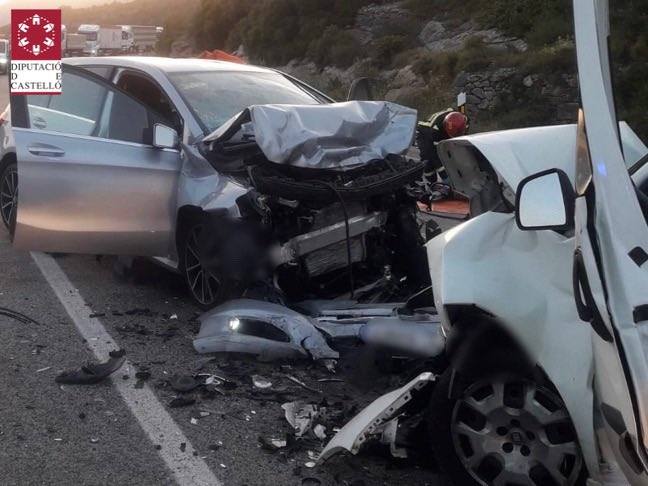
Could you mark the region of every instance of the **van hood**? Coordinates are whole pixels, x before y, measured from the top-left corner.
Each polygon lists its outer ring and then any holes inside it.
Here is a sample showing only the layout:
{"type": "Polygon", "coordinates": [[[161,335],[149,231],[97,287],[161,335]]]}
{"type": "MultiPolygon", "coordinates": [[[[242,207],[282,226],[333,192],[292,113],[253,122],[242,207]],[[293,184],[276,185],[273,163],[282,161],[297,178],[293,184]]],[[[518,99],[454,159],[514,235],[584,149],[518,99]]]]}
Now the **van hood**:
{"type": "MultiPolygon", "coordinates": [[[[501,199],[502,193],[509,203],[514,203],[514,195],[518,185],[524,178],[547,169],[557,168],[562,170],[574,181],[574,159],[576,139],[576,124],[570,124],[488,132],[460,137],[441,142],[437,148],[440,157],[455,190],[468,196],[471,200],[471,216],[494,208],[495,200],[501,199]]],[[[619,124],[627,167],[631,166],[648,152],[648,149],[624,121],[619,124]]]]}

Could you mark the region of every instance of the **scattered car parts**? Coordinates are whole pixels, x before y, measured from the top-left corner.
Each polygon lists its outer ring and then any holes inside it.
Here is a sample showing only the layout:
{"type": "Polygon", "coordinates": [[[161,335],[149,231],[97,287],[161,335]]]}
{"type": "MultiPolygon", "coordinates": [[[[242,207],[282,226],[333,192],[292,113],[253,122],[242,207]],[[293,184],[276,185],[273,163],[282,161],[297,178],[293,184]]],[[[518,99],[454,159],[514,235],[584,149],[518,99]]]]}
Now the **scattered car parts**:
{"type": "Polygon", "coordinates": [[[55,378],[56,383],[67,384],[95,384],[102,381],[122,367],[126,359],[124,350],[116,350],[109,353],[110,359],[104,363],[94,364],[87,364],[76,370],[70,370],[64,371],[55,378]]]}
{"type": "Polygon", "coordinates": [[[282,305],[247,299],[241,299],[228,302],[199,317],[201,324],[200,332],[194,341],[194,348],[200,353],[223,352],[235,352],[253,354],[264,360],[281,359],[294,359],[311,357],[329,366],[339,358],[339,353],[329,347],[324,338],[313,324],[309,318],[282,305]]]}
{"type": "Polygon", "coordinates": [[[421,374],[402,387],[379,397],[347,423],[329,442],[319,456],[318,463],[325,461],[334,455],[344,450],[356,454],[369,437],[375,434],[382,433],[384,424],[398,415],[403,407],[412,399],[413,392],[420,390],[435,380],[435,375],[429,371],[421,374]]]}
{"type": "Polygon", "coordinates": [[[320,408],[315,405],[305,403],[300,401],[284,403],[281,407],[285,412],[286,421],[293,427],[296,437],[300,438],[313,429],[314,425],[313,424],[320,412],[320,408]]]}

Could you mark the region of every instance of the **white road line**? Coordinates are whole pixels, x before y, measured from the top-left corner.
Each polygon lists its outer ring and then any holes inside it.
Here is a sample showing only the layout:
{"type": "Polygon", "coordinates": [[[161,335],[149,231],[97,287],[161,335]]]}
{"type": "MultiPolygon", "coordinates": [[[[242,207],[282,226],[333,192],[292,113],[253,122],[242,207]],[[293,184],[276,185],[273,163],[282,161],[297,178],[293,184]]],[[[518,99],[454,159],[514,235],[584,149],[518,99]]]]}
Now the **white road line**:
{"type": "MultiPolygon", "coordinates": [[[[148,385],[136,390],[130,381],[123,380],[120,372],[111,378],[113,384],[153,444],[161,446],[159,454],[173,474],[178,484],[182,486],[218,486],[222,485],[202,458],[193,455],[194,449],[191,443],[165,409],[148,385]],[[186,450],[182,452],[179,445],[186,442],[186,450]]],[[[56,261],[51,256],[33,251],[31,256],[79,331],[98,360],[106,361],[109,352],[120,348],[98,319],[88,317],[92,312],[56,261]]],[[[124,366],[128,366],[134,375],[133,365],[127,361],[124,366]]]]}

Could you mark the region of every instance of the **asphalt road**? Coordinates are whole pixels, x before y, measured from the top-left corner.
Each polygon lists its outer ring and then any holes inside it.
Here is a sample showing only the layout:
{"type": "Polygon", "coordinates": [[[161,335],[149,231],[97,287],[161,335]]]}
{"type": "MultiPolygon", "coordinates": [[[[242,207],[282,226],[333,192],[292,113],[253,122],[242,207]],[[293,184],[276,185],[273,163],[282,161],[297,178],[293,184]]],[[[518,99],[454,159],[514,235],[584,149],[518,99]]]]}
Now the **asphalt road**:
{"type": "MultiPolygon", "coordinates": [[[[208,363],[192,349],[192,338],[198,330],[198,310],[190,301],[178,276],[143,261],[134,276],[127,279],[115,277],[112,257],[34,255],[13,248],[3,227],[0,232],[0,365],[5,372],[0,373],[0,444],[0,485],[56,484],[137,484],[330,485],[445,485],[434,469],[393,462],[391,458],[368,452],[357,457],[338,457],[319,468],[308,468],[309,451],[317,451],[323,444],[300,441],[283,451],[269,452],[260,447],[259,437],[284,437],[291,432],[280,403],[298,399],[344,410],[350,416],[381,393],[394,388],[400,378],[378,374],[369,358],[362,360],[362,350],[354,349],[341,360],[339,375],[344,382],[321,383],[316,380],[330,376],[327,371],[308,362],[286,365],[259,363],[241,358],[220,357],[208,363]],[[61,370],[76,368],[113,348],[124,349],[130,362],[105,382],[88,386],[60,385],[53,380],[61,370]],[[237,387],[214,394],[191,393],[197,403],[183,408],[169,408],[170,401],[177,395],[167,383],[174,374],[193,374],[202,366],[201,372],[227,376],[237,387]],[[266,375],[282,393],[260,395],[251,385],[251,374],[266,375]],[[3,309],[21,312],[36,322],[27,324],[1,314],[3,309]],[[313,393],[286,379],[288,373],[323,391],[313,393]],[[149,370],[151,379],[138,383],[135,372],[149,370]],[[308,482],[307,478],[317,478],[319,482],[308,482]]],[[[6,84],[1,82],[0,105],[4,107],[7,101],[6,84]]]]}

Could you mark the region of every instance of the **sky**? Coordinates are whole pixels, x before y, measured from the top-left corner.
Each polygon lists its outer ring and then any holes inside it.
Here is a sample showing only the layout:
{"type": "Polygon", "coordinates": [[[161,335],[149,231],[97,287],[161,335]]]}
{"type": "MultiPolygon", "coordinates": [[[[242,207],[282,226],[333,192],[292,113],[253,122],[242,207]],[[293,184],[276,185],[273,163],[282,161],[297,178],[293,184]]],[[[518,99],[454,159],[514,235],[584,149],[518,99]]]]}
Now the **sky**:
{"type": "Polygon", "coordinates": [[[10,13],[11,9],[45,8],[57,8],[63,5],[74,7],[74,8],[83,7],[99,4],[111,3],[112,0],[0,0],[0,27],[10,23],[10,13]]]}

